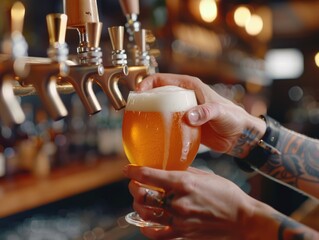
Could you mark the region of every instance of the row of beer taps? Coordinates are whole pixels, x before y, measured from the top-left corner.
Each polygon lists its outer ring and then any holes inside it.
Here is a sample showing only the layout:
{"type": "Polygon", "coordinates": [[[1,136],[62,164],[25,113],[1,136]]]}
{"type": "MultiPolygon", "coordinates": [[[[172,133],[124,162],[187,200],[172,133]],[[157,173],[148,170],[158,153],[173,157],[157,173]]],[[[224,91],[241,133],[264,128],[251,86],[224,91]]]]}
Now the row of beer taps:
{"type": "Polygon", "coordinates": [[[98,8],[96,0],[63,0],[64,13],[55,13],[47,15],[46,19],[49,37],[49,46],[47,50],[47,57],[28,57],[28,45],[23,35],[23,25],[25,9],[21,2],[16,2],[11,8],[11,32],[3,41],[3,52],[0,57],[0,117],[3,123],[9,125],[22,123],[25,119],[23,111],[16,97],[37,94],[44,108],[53,120],[58,120],[67,116],[68,112],[59,94],[66,94],[76,92],[81,100],[88,114],[91,115],[101,111],[101,106],[93,90],[93,85],[98,84],[108,98],[116,111],[125,107],[126,102],[119,88],[119,82],[124,83],[130,90],[134,90],[136,85],[146,76],[155,72],[157,68],[156,60],[150,55],[147,40],[147,30],[141,28],[141,24],[138,20],[139,10],[139,0],[118,0],[126,17],[126,26],[119,26],[109,27],[108,31],[112,47],[111,58],[113,63],[108,66],[103,63],[103,56],[100,42],[103,24],[99,21],[98,8]],[[77,49],[76,60],[69,58],[69,47],[65,40],[67,29],[77,29],[79,37],[79,43],[77,49]],[[124,46],[125,28],[129,40],[125,50],[124,46]]]}

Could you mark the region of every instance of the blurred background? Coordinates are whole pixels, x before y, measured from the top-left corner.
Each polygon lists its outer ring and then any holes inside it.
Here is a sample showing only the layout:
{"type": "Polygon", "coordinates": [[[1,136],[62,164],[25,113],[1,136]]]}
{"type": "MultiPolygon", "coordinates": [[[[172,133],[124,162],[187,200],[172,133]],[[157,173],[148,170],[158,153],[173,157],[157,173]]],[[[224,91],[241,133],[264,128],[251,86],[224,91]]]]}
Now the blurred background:
{"type": "MultiPolygon", "coordinates": [[[[288,128],[315,138],[319,138],[319,83],[319,0],[270,0],[244,0],[240,1],[206,0],[140,0],[140,11],[139,20],[144,28],[152,30],[155,40],[151,50],[156,57],[160,72],[187,74],[199,77],[222,95],[241,105],[255,116],[267,113],[288,128]]],[[[89,118],[75,93],[62,97],[71,114],[65,119],[53,122],[43,110],[37,96],[22,97],[20,101],[28,119],[20,126],[13,129],[1,124],[0,153],[0,167],[2,176],[0,180],[0,208],[10,207],[5,211],[0,209],[0,239],[142,239],[137,228],[119,226],[118,219],[131,208],[132,200],[127,190],[127,181],[121,176],[121,168],[126,162],[121,143],[121,112],[114,111],[103,93],[97,88],[97,94],[104,110],[89,118]],[[91,185],[86,182],[96,178],[91,185]],[[64,185],[70,181],[70,189],[64,185]]],[[[236,166],[230,157],[218,154],[203,148],[194,162],[195,166],[215,172],[235,182],[245,191],[254,197],[269,204],[283,213],[291,216],[318,230],[318,206],[316,202],[298,193],[256,174],[245,173],[236,166]]],[[[45,18],[48,13],[63,12],[63,0],[51,1],[24,0],[26,14],[23,33],[29,45],[29,56],[45,57],[48,45],[48,37],[45,18]]],[[[125,25],[126,21],[118,0],[97,0],[100,17],[103,27],[101,46],[105,56],[109,55],[111,50],[107,27],[125,25]]],[[[4,37],[9,30],[8,16],[13,0],[1,0],[0,36],[4,37]]],[[[71,53],[75,53],[78,42],[77,32],[69,29],[66,38],[71,53]]],[[[109,64],[107,56],[104,61],[109,64]]]]}

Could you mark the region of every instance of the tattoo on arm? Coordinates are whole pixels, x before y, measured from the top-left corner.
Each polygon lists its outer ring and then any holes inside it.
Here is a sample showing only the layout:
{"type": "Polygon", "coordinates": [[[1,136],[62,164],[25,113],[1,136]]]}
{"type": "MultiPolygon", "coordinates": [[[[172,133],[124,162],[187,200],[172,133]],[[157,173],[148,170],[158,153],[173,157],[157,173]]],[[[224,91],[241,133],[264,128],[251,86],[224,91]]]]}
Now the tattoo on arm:
{"type": "Polygon", "coordinates": [[[258,132],[255,128],[251,128],[253,129],[247,129],[242,133],[235,146],[233,147],[231,155],[240,157],[243,153],[245,148],[247,148],[248,145],[249,151],[257,144],[258,132]]]}
{"type": "Polygon", "coordinates": [[[280,214],[273,215],[276,220],[280,222],[279,228],[278,231],[278,240],[315,240],[315,236],[312,232],[312,230],[307,228],[301,224],[285,216],[280,214]]]}
{"type": "Polygon", "coordinates": [[[266,165],[262,167],[262,171],[277,179],[282,181],[292,186],[299,188],[302,182],[306,182],[309,184],[319,184],[319,141],[309,138],[297,133],[291,131],[283,127],[281,129],[279,141],[277,147],[281,150],[282,156],[277,156],[273,155],[269,160],[266,165]]]}
{"type": "MultiPolygon", "coordinates": [[[[280,155],[271,154],[265,165],[259,169],[265,174],[278,180],[283,183],[291,186],[318,198],[319,198],[319,140],[313,139],[292,131],[281,126],[279,140],[276,147],[281,153],[280,155]]],[[[242,157],[244,152],[246,152],[248,147],[250,151],[256,144],[259,137],[257,129],[251,128],[242,133],[241,137],[238,140],[232,151],[232,156],[242,157]]]]}

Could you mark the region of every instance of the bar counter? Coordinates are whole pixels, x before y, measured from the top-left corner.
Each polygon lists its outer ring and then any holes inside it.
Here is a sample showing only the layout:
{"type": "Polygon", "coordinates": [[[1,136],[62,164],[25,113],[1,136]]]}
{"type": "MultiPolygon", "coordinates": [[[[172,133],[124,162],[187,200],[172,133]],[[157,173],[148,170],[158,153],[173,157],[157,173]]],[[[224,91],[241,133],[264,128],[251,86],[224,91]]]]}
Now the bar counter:
{"type": "Polygon", "coordinates": [[[15,177],[12,179],[0,179],[0,217],[2,218],[41,206],[50,203],[73,196],[77,194],[91,190],[123,179],[122,168],[124,165],[128,163],[125,157],[108,157],[85,164],[72,164],[64,168],[56,169],[48,176],[44,178],[35,177],[29,174],[15,177]]]}

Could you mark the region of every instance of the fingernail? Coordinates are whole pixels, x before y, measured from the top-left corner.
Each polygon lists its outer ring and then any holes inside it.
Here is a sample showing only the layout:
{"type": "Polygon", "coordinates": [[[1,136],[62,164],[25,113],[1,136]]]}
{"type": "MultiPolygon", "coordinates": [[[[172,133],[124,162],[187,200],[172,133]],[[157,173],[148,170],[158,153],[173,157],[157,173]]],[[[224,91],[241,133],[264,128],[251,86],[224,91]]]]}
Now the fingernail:
{"type": "Polygon", "coordinates": [[[198,122],[200,116],[198,111],[197,110],[193,110],[189,112],[188,115],[188,119],[191,124],[194,124],[198,122]]]}

